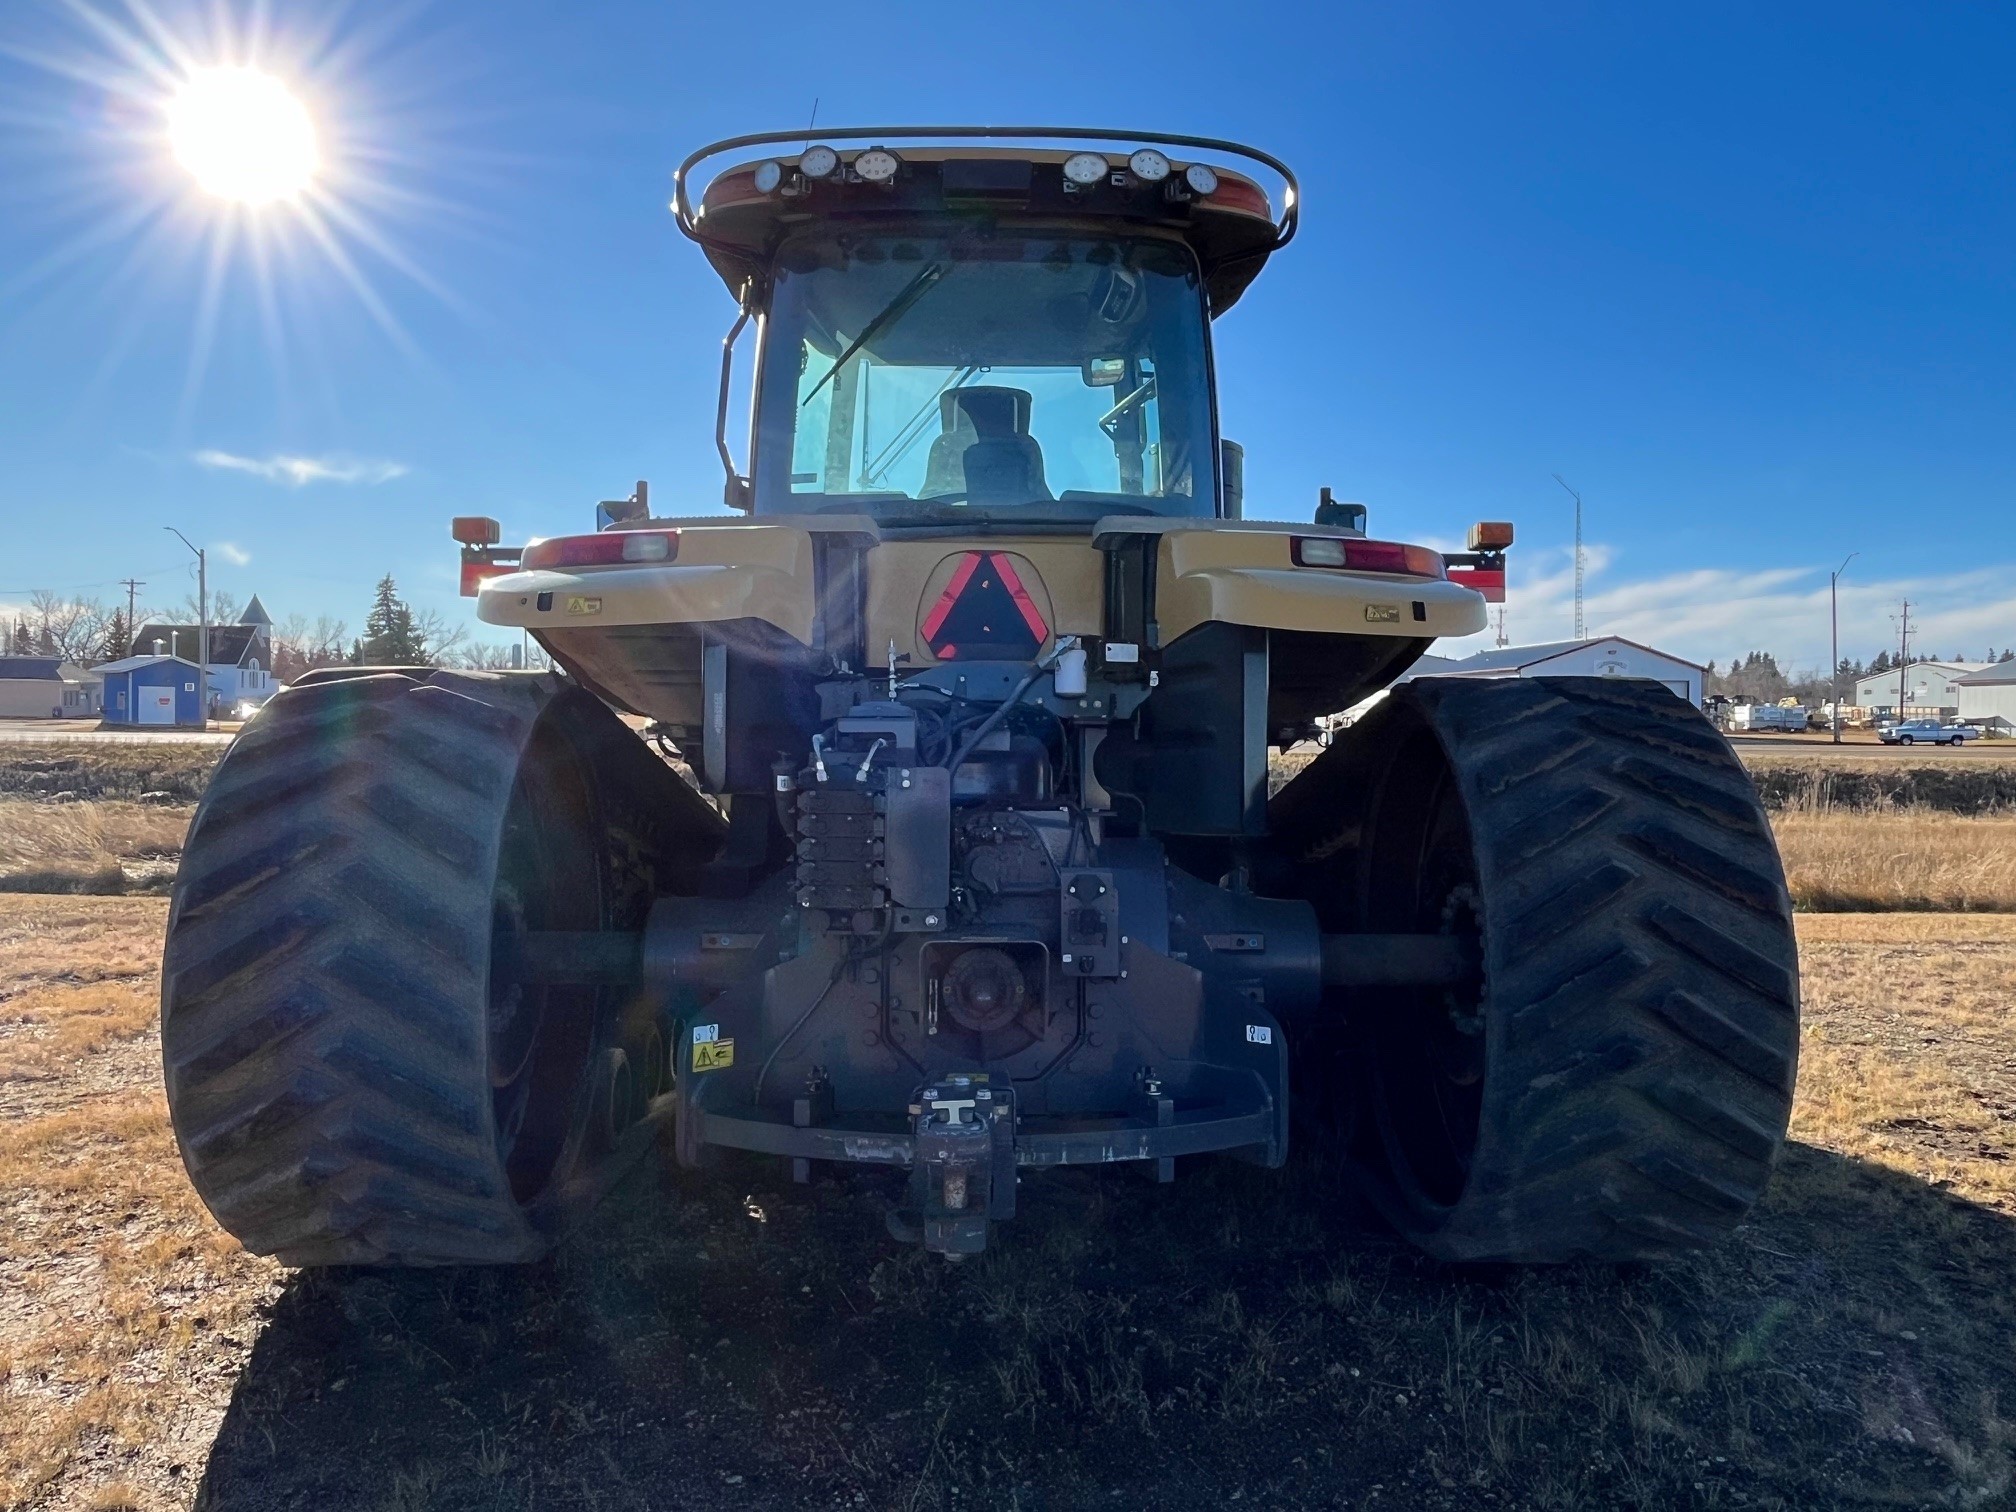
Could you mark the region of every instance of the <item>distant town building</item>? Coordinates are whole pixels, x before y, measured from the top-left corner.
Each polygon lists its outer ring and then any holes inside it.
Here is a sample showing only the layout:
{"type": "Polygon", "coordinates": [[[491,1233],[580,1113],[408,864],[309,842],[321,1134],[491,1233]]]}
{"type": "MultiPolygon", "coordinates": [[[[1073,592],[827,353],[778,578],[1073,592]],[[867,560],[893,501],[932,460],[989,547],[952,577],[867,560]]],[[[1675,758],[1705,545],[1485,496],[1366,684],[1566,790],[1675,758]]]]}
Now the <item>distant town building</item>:
{"type": "Polygon", "coordinates": [[[1960,713],[1959,681],[1967,676],[1988,669],[1990,663],[1927,661],[1868,675],[1856,681],[1851,702],[1870,715],[1909,718],[1956,718],[1960,713]],[[1900,712],[1900,683],[1905,698],[1900,712]]]}
{"type": "Polygon", "coordinates": [[[1486,650],[1458,659],[1424,656],[1404,677],[1429,676],[1493,677],[1592,676],[1648,679],[1662,684],[1684,701],[1699,707],[1704,697],[1705,668],[1681,658],[1621,637],[1607,636],[1581,641],[1572,640],[1486,650]]]}
{"type": "Polygon", "coordinates": [[[52,657],[22,656],[0,656],[0,718],[35,719],[96,718],[99,712],[100,674],[52,657]]]}
{"type": "MultiPolygon", "coordinates": [[[[271,618],[255,594],[235,624],[212,624],[209,628],[208,704],[226,713],[240,703],[262,704],[278,690],[272,672],[271,618]]],[[[150,622],[141,626],[132,636],[131,649],[134,656],[164,655],[178,657],[194,664],[201,654],[201,626],[197,624],[150,622]]]]}
{"type": "Polygon", "coordinates": [[[1962,676],[1954,684],[1959,719],[2008,734],[2016,734],[2016,661],[2003,661],[1985,665],[1962,676]]]}
{"type": "Polygon", "coordinates": [[[194,660],[173,655],[133,655],[95,668],[103,680],[103,718],[106,725],[145,727],[204,727],[205,711],[198,690],[198,667],[194,660]]]}

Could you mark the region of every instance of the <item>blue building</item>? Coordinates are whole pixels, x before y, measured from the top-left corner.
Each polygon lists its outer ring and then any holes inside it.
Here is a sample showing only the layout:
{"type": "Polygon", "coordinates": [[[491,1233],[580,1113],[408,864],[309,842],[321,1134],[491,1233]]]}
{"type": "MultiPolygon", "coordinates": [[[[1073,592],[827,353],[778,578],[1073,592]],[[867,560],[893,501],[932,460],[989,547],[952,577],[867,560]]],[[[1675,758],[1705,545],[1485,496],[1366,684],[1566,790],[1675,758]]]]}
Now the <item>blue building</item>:
{"type": "Polygon", "coordinates": [[[199,670],[195,661],[172,655],[141,655],[106,663],[93,669],[94,674],[103,678],[103,717],[105,724],[118,726],[203,728],[204,723],[199,670]]]}

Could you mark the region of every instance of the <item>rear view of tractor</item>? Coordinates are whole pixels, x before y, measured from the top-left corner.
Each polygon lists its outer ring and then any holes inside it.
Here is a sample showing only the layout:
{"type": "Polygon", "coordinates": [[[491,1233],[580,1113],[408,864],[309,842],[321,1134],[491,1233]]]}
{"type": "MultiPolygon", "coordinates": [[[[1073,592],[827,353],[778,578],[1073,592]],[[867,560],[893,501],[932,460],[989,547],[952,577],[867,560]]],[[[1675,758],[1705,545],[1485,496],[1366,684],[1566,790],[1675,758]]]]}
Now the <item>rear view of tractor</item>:
{"type": "Polygon", "coordinates": [[[786,156],[782,135],[716,143],[683,165],[674,211],[741,307],[723,356],[719,443],[729,512],[657,514],[647,489],[601,508],[594,531],[507,548],[487,518],[454,522],[482,619],[530,631],[563,671],[546,674],[352,668],[316,674],[273,701],[230,748],[193,825],[173,902],[164,969],[164,1043],[172,1117],[194,1184],[247,1246],[300,1264],[508,1262],[537,1258],[660,1138],[689,1166],[729,1148],[775,1159],[803,1181],[824,1164],[883,1168],[893,1232],[955,1258],[983,1250],[1049,1166],[1130,1164],[1165,1182],[1209,1153],[1280,1166],[1294,1129],[1316,1126],[1398,1230],[1441,1258],[1533,1262],[1654,1257],[1717,1240],[1759,1197],[1786,1130],[1797,1038],[1797,968],[1782,869],[1747,776],[1703,717],[1659,685],[1616,679],[1400,679],[1437,637],[1475,633],[1501,584],[1510,527],[1480,524],[1462,558],[1368,535],[1363,508],[1324,500],[1310,524],[1246,518],[1240,448],[1219,436],[1210,329],[1295,231],[1295,181],[1281,163],[1234,144],[1174,136],[1122,152],[1109,132],[852,131],[786,156]],[[1271,797],[1269,757],[1385,689],[1389,692],[1271,797]],[[731,370],[746,332],[756,373],[746,452],[729,437],[731,370]],[[746,158],[689,194],[699,163],[738,152],[746,158]]]}

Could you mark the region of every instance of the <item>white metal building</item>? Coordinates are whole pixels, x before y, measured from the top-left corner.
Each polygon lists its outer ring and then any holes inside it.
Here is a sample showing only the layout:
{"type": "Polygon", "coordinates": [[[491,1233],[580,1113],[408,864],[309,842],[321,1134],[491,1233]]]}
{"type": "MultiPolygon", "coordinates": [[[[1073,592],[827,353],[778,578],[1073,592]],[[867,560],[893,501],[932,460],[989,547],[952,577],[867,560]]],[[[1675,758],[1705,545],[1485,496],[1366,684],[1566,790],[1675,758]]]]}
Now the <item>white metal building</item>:
{"type": "Polygon", "coordinates": [[[1482,651],[1433,669],[1431,675],[1490,677],[1585,676],[1644,678],[1659,682],[1687,702],[1698,707],[1704,698],[1705,668],[1675,656],[1617,636],[1605,636],[1582,641],[1566,641],[1482,651]]]}
{"type": "Polygon", "coordinates": [[[1958,701],[1957,718],[1985,727],[1998,729],[2004,733],[2016,733],[2016,660],[1989,664],[1958,679],[1954,685],[1958,701]]]}
{"type": "Polygon", "coordinates": [[[1959,680],[1990,665],[1983,663],[1926,661],[1870,675],[1856,681],[1852,703],[1873,715],[1898,715],[1901,681],[1905,704],[1901,717],[1952,718],[1958,716],[1960,699],[1957,687],[1959,680]]]}

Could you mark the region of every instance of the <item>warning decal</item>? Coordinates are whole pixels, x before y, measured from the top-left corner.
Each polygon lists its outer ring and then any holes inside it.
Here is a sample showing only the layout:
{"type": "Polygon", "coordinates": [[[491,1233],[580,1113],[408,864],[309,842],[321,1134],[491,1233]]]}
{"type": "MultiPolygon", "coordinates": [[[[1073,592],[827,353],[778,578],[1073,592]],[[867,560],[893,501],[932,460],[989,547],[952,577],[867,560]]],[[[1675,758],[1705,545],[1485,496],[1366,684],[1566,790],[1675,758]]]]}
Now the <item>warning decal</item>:
{"type": "Polygon", "coordinates": [[[734,1064],[734,1039],[714,1039],[706,1041],[698,1041],[693,1045],[691,1068],[693,1072],[699,1073],[729,1068],[734,1064]]]}

